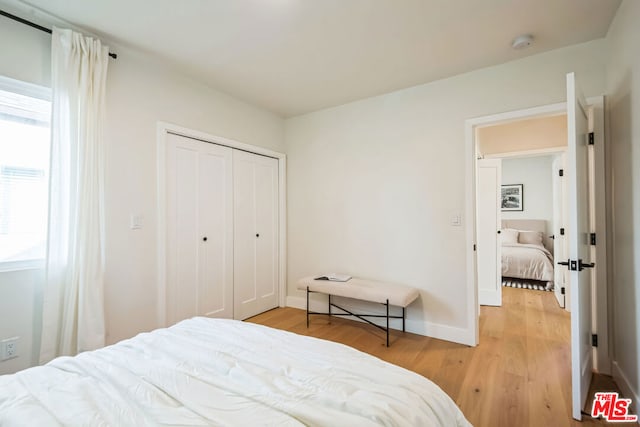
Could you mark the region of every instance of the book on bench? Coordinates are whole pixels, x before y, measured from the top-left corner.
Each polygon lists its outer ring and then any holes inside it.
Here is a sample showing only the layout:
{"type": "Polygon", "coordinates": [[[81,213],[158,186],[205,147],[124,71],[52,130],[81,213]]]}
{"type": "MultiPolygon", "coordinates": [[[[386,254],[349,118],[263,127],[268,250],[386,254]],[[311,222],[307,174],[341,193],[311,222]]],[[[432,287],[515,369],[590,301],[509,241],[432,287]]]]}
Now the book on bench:
{"type": "Polygon", "coordinates": [[[314,280],[324,280],[340,282],[345,282],[351,279],[352,277],[344,274],[330,273],[331,274],[322,275],[314,278],[314,280]]]}

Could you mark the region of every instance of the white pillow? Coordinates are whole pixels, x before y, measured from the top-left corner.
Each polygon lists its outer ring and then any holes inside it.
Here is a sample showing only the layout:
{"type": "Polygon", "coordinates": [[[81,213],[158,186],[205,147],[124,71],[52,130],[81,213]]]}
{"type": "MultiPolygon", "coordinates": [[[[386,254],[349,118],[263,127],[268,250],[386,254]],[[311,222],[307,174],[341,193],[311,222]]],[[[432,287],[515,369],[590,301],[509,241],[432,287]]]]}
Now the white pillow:
{"type": "Polygon", "coordinates": [[[514,244],[518,243],[519,233],[519,231],[514,229],[502,229],[501,232],[501,242],[504,244],[514,244]]]}
{"type": "Polygon", "coordinates": [[[535,244],[533,245],[543,246],[543,233],[539,231],[526,231],[520,230],[518,237],[518,242],[522,244],[535,244]]]}

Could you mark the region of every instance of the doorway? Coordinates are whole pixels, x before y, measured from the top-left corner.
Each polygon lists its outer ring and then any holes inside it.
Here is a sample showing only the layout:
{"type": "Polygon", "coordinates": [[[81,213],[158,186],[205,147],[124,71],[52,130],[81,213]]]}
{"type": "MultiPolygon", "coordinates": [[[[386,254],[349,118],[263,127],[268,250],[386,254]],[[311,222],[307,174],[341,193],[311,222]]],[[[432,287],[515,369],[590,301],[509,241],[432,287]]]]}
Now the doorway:
{"type": "MultiPolygon", "coordinates": [[[[607,317],[606,248],[604,244],[606,240],[604,183],[600,184],[601,180],[594,177],[604,177],[604,130],[603,97],[589,98],[590,112],[593,128],[588,131],[594,133],[595,144],[591,148],[591,182],[596,184],[591,186],[594,203],[591,227],[599,239],[604,239],[593,257],[600,268],[594,270],[591,291],[594,303],[589,314],[593,314],[592,332],[602,344],[593,350],[594,371],[606,374],[610,373],[610,361],[608,349],[608,338],[601,340],[608,336],[607,317]]],[[[467,302],[470,315],[470,325],[477,333],[479,311],[477,265],[475,248],[476,242],[476,228],[475,215],[477,204],[476,195],[477,175],[476,162],[478,155],[476,148],[476,140],[478,129],[484,126],[507,123],[530,118],[563,114],[567,109],[567,104],[560,103],[467,120],[466,124],[467,158],[467,167],[470,172],[467,178],[467,204],[466,209],[468,229],[467,233],[470,243],[467,259],[467,264],[471,272],[467,285],[471,296],[467,302]]]]}
{"type": "MultiPolygon", "coordinates": [[[[566,115],[560,115],[513,122],[506,125],[511,129],[507,143],[533,130],[530,122],[535,122],[539,128],[548,127],[537,133],[543,141],[555,140],[564,145],[525,151],[496,152],[486,143],[492,132],[478,132],[478,152],[483,153],[477,161],[477,242],[479,301],[481,305],[499,305],[487,298],[486,288],[494,288],[494,294],[499,294],[502,286],[553,291],[559,306],[568,310],[569,287],[566,268],[556,263],[568,260],[568,247],[567,243],[568,201],[565,195],[566,179],[564,175],[566,142],[566,126],[547,126],[549,121],[566,124],[566,115]],[[488,275],[486,269],[498,272],[494,275],[488,275]],[[488,237],[498,242],[487,242],[488,237]],[[491,200],[492,206],[485,206],[491,200]],[[498,199],[497,208],[494,199],[498,199]]],[[[505,125],[494,125],[480,130],[492,131],[497,130],[505,125]]],[[[493,301],[501,301],[494,296],[493,301]]]]}

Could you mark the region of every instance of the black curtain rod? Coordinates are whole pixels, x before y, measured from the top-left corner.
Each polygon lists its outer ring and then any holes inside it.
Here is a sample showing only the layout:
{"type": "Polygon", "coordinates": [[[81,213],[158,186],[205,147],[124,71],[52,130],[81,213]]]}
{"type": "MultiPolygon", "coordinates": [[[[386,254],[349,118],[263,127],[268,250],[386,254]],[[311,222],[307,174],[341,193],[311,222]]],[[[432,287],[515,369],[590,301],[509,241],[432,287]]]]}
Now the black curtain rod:
{"type": "MultiPolygon", "coordinates": [[[[52,34],[52,30],[50,29],[29,21],[9,13],[2,10],[0,10],[0,15],[4,16],[8,18],[26,25],[39,30],[47,33],[52,34]]],[[[114,59],[117,59],[117,54],[109,52],[109,56],[114,59]]]]}

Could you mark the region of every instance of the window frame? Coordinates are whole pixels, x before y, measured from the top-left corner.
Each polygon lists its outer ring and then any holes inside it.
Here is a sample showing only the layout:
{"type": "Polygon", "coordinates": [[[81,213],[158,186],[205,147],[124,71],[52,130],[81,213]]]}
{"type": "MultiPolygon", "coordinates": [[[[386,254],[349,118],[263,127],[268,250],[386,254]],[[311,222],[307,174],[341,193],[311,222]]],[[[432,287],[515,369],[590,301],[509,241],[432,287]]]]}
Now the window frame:
{"type": "MultiPolygon", "coordinates": [[[[46,87],[0,75],[0,90],[11,92],[18,94],[51,102],[52,100],[52,92],[51,88],[46,87]]],[[[46,265],[46,256],[43,258],[31,259],[27,260],[9,261],[0,261],[0,273],[24,270],[43,269],[46,265]]]]}

